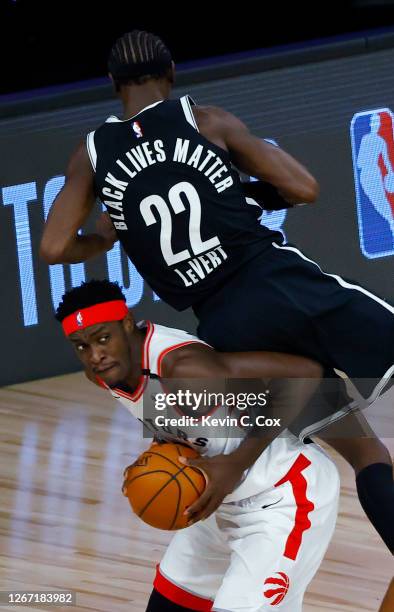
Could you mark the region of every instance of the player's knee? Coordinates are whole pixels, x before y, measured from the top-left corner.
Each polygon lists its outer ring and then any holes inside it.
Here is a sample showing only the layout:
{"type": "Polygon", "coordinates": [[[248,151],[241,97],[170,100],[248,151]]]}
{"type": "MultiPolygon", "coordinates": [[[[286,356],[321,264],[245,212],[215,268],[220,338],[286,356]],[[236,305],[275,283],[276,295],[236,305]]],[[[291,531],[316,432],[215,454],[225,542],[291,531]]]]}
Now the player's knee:
{"type": "Polygon", "coordinates": [[[160,593],[157,590],[153,589],[145,612],[192,612],[192,609],[184,607],[178,604],[172,602],[166,598],[160,593]]]}

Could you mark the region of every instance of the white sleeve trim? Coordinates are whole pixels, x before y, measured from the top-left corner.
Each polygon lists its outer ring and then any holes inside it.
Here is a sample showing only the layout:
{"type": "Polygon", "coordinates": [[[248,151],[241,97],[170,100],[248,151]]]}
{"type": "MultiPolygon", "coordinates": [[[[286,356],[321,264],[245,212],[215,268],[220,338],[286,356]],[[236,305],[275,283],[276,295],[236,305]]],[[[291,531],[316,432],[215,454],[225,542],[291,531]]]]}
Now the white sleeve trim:
{"type": "Polygon", "coordinates": [[[192,111],[191,105],[192,100],[187,94],[186,96],[184,96],[180,99],[185,116],[188,123],[199,132],[199,130],[192,111]]]}
{"type": "Polygon", "coordinates": [[[95,146],[94,141],[94,137],[95,131],[91,132],[87,135],[86,144],[89,157],[94,171],[96,171],[97,155],[95,146]]]}

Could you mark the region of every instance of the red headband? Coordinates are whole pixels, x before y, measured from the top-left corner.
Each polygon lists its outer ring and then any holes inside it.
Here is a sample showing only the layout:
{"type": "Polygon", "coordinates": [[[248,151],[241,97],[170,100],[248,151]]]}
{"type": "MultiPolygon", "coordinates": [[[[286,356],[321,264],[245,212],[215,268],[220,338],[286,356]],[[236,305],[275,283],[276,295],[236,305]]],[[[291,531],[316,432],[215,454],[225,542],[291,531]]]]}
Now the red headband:
{"type": "Polygon", "coordinates": [[[77,311],[66,317],[62,323],[63,330],[66,336],[68,336],[76,331],[81,330],[93,325],[110,321],[123,320],[128,313],[128,309],[124,300],[114,300],[101,303],[77,311]]]}

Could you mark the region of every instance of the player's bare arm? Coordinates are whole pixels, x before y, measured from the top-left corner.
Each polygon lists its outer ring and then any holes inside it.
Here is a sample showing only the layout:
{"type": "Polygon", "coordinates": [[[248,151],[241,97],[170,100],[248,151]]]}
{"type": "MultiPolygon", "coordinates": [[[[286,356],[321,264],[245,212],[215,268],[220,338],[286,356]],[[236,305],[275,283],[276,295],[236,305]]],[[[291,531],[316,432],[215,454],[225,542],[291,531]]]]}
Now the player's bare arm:
{"type": "Polygon", "coordinates": [[[305,167],[282,149],[254,136],[243,122],[232,114],[216,107],[194,107],[193,111],[201,134],[214,143],[228,151],[234,165],[242,171],[250,175],[266,181],[278,189],[285,199],[292,203],[311,203],[316,200],[318,193],[318,183],[305,167]]]}
{"type": "Polygon", "coordinates": [[[316,362],[305,357],[298,356],[275,352],[251,351],[241,353],[237,352],[219,352],[202,343],[188,345],[171,352],[164,358],[162,366],[163,377],[182,378],[260,378],[264,379],[277,378],[320,378],[322,374],[322,367],[316,362]]]}
{"type": "Polygon", "coordinates": [[[100,233],[79,236],[78,232],[88,217],[95,203],[93,182],[94,174],[88,156],[85,143],[82,142],[72,156],[67,169],[65,185],[59,193],[52,206],[45,225],[40,247],[40,255],[48,264],[65,263],[77,263],[94,257],[110,249],[116,239],[114,227],[100,228],[100,233]]]}
{"type": "MultiPolygon", "coordinates": [[[[294,379],[294,384],[282,386],[277,394],[279,402],[283,402],[283,390],[287,397],[284,402],[287,407],[289,394],[294,411],[298,412],[306,403],[316,388],[322,376],[322,367],[310,359],[286,354],[257,352],[235,353],[220,353],[203,344],[192,344],[171,352],[163,359],[162,370],[163,378],[174,379],[213,379],[262,378],[268,385],[271,379],[294,379]]],[[[234,452],[228,455],[219,455],[209,458],[181,461],[200,469],[205,473],[208,483],[204,493],[188,510],[190,518],[189,524],[205,519],[216,510],[227,494],[234,490],[246,469],[251,466],[270,443],[285,427],[285,421],[281,428],[276,429],[274,436],[264,437],[249,434],[234,452]]]]}

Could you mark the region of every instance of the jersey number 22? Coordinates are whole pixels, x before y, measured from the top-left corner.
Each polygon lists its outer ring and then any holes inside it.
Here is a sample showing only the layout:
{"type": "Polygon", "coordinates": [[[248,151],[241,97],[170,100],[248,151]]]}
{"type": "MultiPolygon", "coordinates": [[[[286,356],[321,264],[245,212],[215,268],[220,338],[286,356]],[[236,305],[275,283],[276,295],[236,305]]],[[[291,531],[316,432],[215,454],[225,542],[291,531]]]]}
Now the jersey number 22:
{"type": "Polygon", "coordinates": [[[169,204],[159,195],[151,195],[143,199],[140,204],[140,210],[143,218],[147,226],[153,225],[158,221],[151,210],[155,207],[159,214],[161,223],[160,240],[160,244],[163,256],[168,266],[173,265],[221,245],[217,235],[205,241],[201,240],[201,201],[197,191],[192,184],[185,182],[179,182],[170,189],[168,196],[169,204]],[[181,193],[185,196],[190,207],[189,214],[189,233],[192,255],[188,248],[174,254],[172,246],[172,215],[171,208],[174,214],[183,213],[186,209],[181,197],[181,193]]]}

